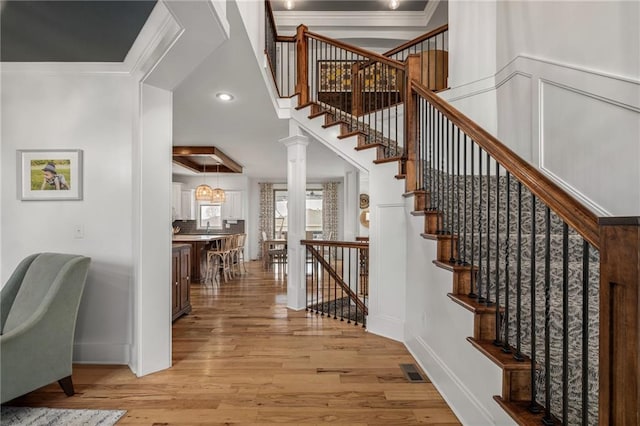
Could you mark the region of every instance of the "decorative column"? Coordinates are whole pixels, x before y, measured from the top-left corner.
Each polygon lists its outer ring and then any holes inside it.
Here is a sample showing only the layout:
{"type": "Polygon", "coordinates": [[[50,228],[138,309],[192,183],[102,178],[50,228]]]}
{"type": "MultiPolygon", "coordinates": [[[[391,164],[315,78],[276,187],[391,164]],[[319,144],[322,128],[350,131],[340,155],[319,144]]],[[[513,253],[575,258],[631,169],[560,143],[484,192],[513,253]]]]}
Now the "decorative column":
{"type": "Polygon", "coordinates": [[[300,310],[306,308],[306,299],[305,288],[306,284],[305,263],[306,254],[304,248],[299,242],[305,238],[306,216],[306,149],[309,141],[306,136],[295,134],[280,141],[287,147],[287,167],[288,213],[287,244],[288,267],[287,278],[287,305],[289,309],[300,310]]]}
{"type": "Polygon", "coordinates": [[[355,241],[355,239],[359,234],[359,174],[358,169],[350,165],[345,165],[344,184],[344,194],[343,231],[344,241],[355,241]]]}

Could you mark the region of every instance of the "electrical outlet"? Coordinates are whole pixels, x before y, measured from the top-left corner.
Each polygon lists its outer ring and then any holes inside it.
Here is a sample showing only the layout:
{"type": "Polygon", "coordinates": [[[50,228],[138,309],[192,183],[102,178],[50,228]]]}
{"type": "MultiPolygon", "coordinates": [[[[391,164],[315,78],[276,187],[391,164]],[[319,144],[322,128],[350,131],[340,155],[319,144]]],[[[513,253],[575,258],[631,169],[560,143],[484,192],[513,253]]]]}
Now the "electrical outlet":
{"type": "Polygon", "coordinates": [[[73,237],[76,239],[83,239],[84,237],[84,229],[83,225],[75,225],[73,229],[73,237]]]}

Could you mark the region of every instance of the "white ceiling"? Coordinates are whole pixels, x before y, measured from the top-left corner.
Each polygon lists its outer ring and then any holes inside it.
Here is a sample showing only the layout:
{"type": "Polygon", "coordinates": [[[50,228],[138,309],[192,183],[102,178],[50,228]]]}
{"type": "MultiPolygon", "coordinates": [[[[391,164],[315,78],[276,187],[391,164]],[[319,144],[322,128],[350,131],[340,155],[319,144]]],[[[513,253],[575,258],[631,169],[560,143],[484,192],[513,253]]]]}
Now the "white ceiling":
{"type": "MultiPolygon", "coordinates": [[[[286,147],[278,141],[288,136],[288,121],[278,119],[235,3],[230,1],[226,9],[231,30],[230,39],[225,42],[203,61],[174,91],[174,121],[173,125],[174,145],[205,145],[217,147],[244,167],[244,173],[252,178],[286,179],[286,147]],[[215,98],[215,94],[222,91],[231,92],[236,97],[232,102],[224,103],[215,98]]],[[[316,140],[312,141],[308,147],[307,175],[309,179],[321,179],[343,177],[346,162],[316,140]]],[[[174,172],[182,174],[179,169],[174,168],[174,172]]]]}

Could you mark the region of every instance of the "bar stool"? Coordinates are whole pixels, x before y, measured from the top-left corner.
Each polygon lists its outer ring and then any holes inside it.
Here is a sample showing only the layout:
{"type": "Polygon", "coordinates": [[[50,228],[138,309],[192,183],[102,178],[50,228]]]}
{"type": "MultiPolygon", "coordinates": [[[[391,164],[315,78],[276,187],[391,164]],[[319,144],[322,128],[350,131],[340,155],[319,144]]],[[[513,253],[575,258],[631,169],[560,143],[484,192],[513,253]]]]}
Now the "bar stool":
{"type": "Polygon", "coordinates": [[[246,234],[236,234],[234,244],[230,254],[234,276],[235,276],[237,268],[237,274],[240,275],[243,269],[246,274],[246,266],[244,263],[244,247],[246,238],[246,234]]]}
{"type": "Polygon", "coordinates": [[[221,239],[216,241],[215,240],[215,245],[207,251],[207,270],[205,278],[205,283],[210,280],[213,286],[214,280],[220,283],[220,279],[218,277],[222,271],[226,283],[228,279],[227,274],[228,269],[225,269],[225,267],[229,253],[228,245],[228,236],[221,239]]]}
{"type": "Polygon", "coordinates": [[[233,278],[233,270],[232,266],[233,262],[232,255],[232,251],[235,244],[236,239],[236,235],[228,235],[223,240],[223,244],[222,271],[225,282],[233,278]]]}

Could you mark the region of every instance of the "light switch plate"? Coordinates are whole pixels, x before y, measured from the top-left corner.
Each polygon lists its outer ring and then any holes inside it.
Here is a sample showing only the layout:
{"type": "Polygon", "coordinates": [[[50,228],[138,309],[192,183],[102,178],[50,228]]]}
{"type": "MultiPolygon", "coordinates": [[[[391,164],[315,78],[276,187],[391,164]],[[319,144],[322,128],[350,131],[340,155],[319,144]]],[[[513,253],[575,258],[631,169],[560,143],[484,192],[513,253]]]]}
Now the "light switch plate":
{"type": "Polygon", "coordinates": [[[73,237],[76,239],[83,239],[84,237],[84,229],[83,225],[75,225],[73,229],[73,237]]]}

